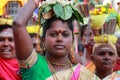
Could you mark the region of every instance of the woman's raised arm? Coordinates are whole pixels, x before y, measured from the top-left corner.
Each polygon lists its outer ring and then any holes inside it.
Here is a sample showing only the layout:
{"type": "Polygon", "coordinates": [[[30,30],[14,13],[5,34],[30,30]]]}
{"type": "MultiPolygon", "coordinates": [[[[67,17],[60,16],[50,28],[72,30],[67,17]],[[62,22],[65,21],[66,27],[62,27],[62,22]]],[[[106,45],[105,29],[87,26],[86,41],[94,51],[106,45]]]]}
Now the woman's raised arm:
{"type": "Polygon", "coordinates": [[[14,35],[15,43],[16,50],[17,58],[21,60],[26,59],[31,53],[33,49],[33,46],[32,41],[26,29],[27,24],[29,19],[31,18],[34,11],[37,7],[38,3],[42,0],[29,0],[19,11],[15,17],[13,23],[13,31],[14,35]]]}

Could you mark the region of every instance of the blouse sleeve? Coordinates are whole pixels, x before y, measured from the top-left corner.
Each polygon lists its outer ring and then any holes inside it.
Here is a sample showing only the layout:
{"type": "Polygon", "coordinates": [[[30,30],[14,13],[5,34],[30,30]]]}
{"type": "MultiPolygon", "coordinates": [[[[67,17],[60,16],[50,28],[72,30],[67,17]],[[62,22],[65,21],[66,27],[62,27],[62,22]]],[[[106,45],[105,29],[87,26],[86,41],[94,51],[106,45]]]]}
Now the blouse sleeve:
{"type": "Polygon", "coordinates": [[[31,67],[36,63],[37,59],[37,53],[33,48],[33,50],[30,56],[25,60],[18,60],[19,64],[20,67],[23,68],[30,68],[31,67]]]}

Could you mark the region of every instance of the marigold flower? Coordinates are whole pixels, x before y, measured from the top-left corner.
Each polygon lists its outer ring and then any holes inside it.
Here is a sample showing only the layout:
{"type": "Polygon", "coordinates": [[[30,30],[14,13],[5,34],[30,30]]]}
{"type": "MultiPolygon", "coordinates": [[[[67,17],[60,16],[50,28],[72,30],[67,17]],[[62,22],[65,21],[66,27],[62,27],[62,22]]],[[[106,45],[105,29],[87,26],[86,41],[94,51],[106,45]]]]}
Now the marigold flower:
{"type": "Polygon", "coordinates": [[[103,12],[99,12],[100,15],[104,13],[103,12]]]}
{"type": "Polygon", "coordinates": [[[103,12],[106,12],[106,7],[101,7],[101,11],[103,12]]]}
{"type": "Polygon", "coordinates": [[[113,7],[109,6],[104,6],[106,5],[102,6],[98,6],[94,8],[94,9],[90,11],[90,14],[94,15],[107,14],[108,14],[115,11],[113,7]]]}

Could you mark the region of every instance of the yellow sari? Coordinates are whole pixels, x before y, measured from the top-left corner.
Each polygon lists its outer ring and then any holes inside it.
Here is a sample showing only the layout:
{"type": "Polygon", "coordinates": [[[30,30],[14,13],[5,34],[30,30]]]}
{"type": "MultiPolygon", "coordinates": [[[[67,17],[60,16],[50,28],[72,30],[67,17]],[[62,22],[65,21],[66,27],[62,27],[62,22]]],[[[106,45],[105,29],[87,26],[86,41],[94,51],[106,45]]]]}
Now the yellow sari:
{"type": "Polygon", "coordinates": [[[83,66],[79,64],[75,65],[77,66],[72,67],[72,69],[68,68],[70,69],[63,70],[58,72],[54,74],[45,80],[56,80],[55,77],[56,75],[57,79],[58,80],[95,80],[95,79],[97,76],[92,73],[83,66]]]}

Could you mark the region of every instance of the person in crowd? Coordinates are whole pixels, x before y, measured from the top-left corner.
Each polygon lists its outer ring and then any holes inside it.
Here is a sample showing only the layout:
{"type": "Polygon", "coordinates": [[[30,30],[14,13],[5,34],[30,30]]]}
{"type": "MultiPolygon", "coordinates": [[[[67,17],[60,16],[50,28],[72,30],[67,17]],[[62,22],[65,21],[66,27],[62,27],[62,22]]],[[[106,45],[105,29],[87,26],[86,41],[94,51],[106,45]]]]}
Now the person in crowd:
{"type": "Polygon", "coordinates": [[[36,52],[41,53],[42,53],[41,50],[41,46],[42,46],[40,42],[41,38],[40,37],[37,33],[29,33],[30,37],[32,38],[33,46],[36,50],[36,52]]]}
{"type": "Polygon", "coordinates": [[[16,56],[14,41],[13,34],[12,24],[12,20],[11,19],[1,18],[0,19],[0,80],[21,80],[20,75],[20,68],[17,61],[16,56]]]}
{"type": "Polygon", "coordinates": [[[114,35],[118,38],[116,44],[115,43],[116,47],[118,56],[116,64],[114,68],[114,71],[119,70],[120,70],[120,31],[117,32],[116,31],[114,35]]]}
{"type": "MultiPolygon", "coordinates": [[[[43,28],[43,32],[42,41],[43,39],[44,52],[45,56],[42,56],[38,54],[34,51],[32,42],[30,37],[26,30],[26,26],[28,21],[32,15],[33,12],[36,8],[38,6],[36,5],[41,3],[40,0],[29,0],[26,4],[18,13],[15,18],[13,22],[13,30],[15,42],[16,50],[17,57],[21,68],[22,78],[22,80],[90,80],[94,78],[95,76],[95,75],[88,71],[86,68],[79,64],[77,65],[73,65],[70,61],[68,57],[68,55],[70,52],[74,38],[73,33],[73,26],[72,21],[73,19],[77,19],[78,21],[82,20],[82,18],[77,10],[74,6],[68,6],[72,3],[68,4],[70,1],[59,0],[57,3],[53,3],[53,5],[51,5],[55,7],[51,9],[47,12],[44,10],[40,10],[41,14],[40,13],[42,20],[46,21],[42,24],[43,28]],[[62,1],[67,4],[66,6],[59,4],[62,1]],[[58,7],[64,9],[63,12],[60,9],[60,13],[58,7]],[[68,14],[66,15],[61,15],[58,13],[66,14],[65,11],[68,14]],[[75,15],[76,12],[79,17],[79,18],[75,16],[75,15]],[[58,10],[57,12],[54,10],[58,10]],[[69,10],[75,10],[73,11],[72,11],[69,10]],[[68,12],[66,11],[69,11],[71,12],[68,12]],[[46,14],[48,13],[49,15],[46,14]],[[68,13],[70,14],[69,16],[68,13]]],[[[45,8],[42,3],[41,5],[40,8],[48,9],[47,6],[45,8]]],[[[46,4],[45,5],[47,4],[50,6],[52,3],[50,3],[50,5],[46,2],[48,1],[43,1],[41,2],[46,4]]],[[[49,0],[48,2],[52,2],[53,1],[49,0]]]]}
{"type": "MultiPolygon", "coordinates": [[[[115,45],[113,41],[117,42],[113,39],[115,39],[115,37],[109,38],[111,37],[103,35],[103,37],[99,38],[99,42],[97,42],[94,44],[92,57],[91,57],[93,61],[93,62],[95,65],[96,66],[95,73],[101,80],[112,80],[110,79],[115,80],[119,80],[120,78],[120,71],[113,71],[113,69],[116,63],[117,57],[117,51],[115,45]]],[[[99,80],[98,78],[97,80],[99,80]]]]}
{"type": "Polygon", "coordinates": [[[36,48],[38,42],[37,38],[37,34],[35,33],[29,33],[29,34],[32,39],[34,49],[35,48],[36,48]]]}
{"type": "Polygon", "coordinates": [[[81,29],[81,42],[84,47],[83,55],[81,56],[82,62],[83,65],[92,72],[94,72],[95,68],[95,66],[92,61],[91,59],[92,51],[94,43],[94,38],[93,40],[94,36],[92,29],[86,24],[87,25],[82,26],[81,29]]]}
{"type": "Polygon", "coordinates": [[[73,64],[82,63],[81,60],[80,56],[82,53],[81,48],[81,44],[79,47],[78,43],[79,45],[79,35],[80,35],[79,31],[80,33],[79,28],[80,24],[78,24],[76,20],[73,21],[74,31],[73,30],[74,34],[73,37],[74,35],[74,44],[71,50],[71,54],[70,52],[69,57],[71,61],[73,64]]]}

